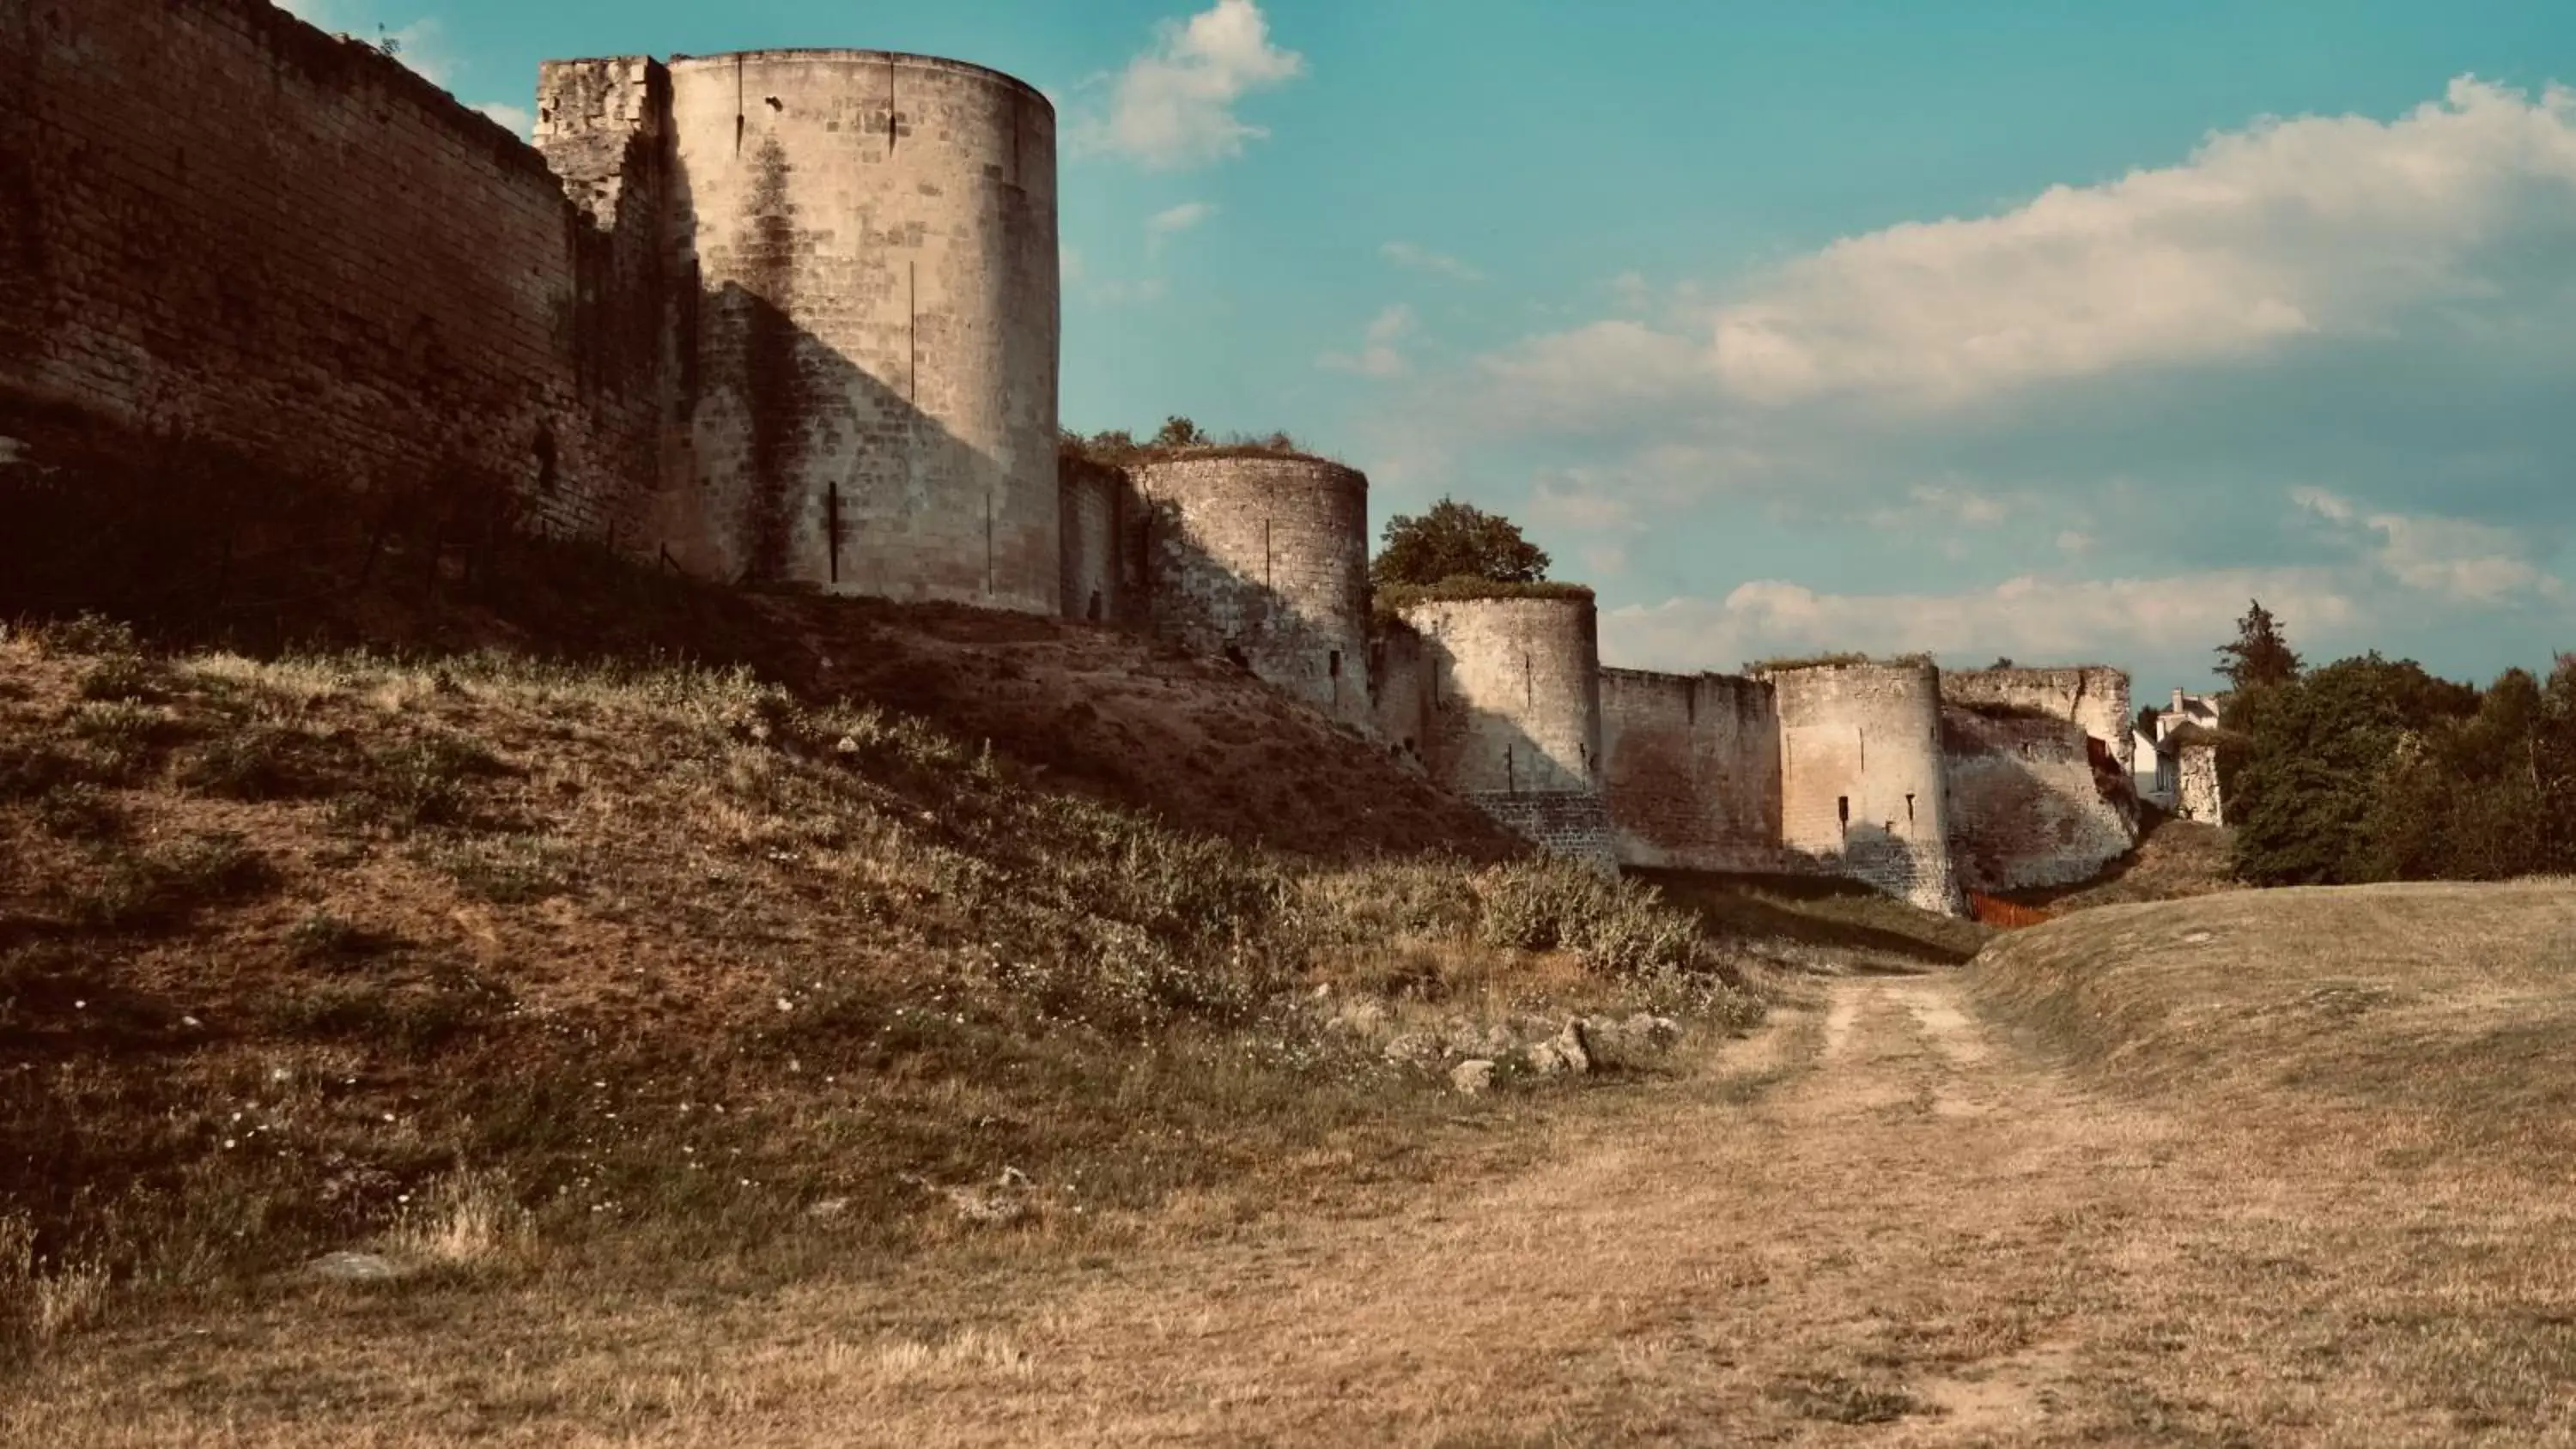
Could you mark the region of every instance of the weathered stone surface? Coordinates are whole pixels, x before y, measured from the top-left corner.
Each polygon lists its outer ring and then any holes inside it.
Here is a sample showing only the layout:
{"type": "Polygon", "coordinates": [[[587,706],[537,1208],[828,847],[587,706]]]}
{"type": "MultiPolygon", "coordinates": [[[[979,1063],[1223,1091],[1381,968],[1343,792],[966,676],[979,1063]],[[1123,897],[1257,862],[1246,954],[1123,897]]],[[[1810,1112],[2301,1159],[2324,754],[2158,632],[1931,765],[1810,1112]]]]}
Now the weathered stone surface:
{"type": "Polygon", "coordinates": [[[2178,815],[2184,820],[2216,825],[2224,824],[2215,746],[2205,743],[2187,743],[2178,747],[2178,815]]]}
{"type": "Polygon", "coordinates": [[[683,566],[718,577],[804,582],[843,592],[1057,613],[1062,606],[1056,416],[1059,316],[1054,111],[1043,96],[1017,79],[959,61],[875,51],[799,50],[688,57],[670,63],[669,322],[676,368],[657,528],[683,566]]]}
{"type": "Polygon", "coordinates": [[[1782,670],[1767,676],[1775,686],[1783,735],[1783,834],[1786,847],[1817,867],[1856,878],[1926,909],[1962,915],[1966,903],[1953,871],[1948,840],[1947,793],[1940,737],[1938,670],[1926,665],[1826,665],[1782,670]]]}
{"type": "Polygon", "coordinates": [[[422,495],[455,508],[472,498],[478,526],[508,511],[524,526],[635,545],[655,463],[658,343],[645,242],[629,234],[623,169],[645,163],[621,150],[592,163],[585,207],[571,203],[539,152],[373,47],[328,35],[259,0],[54,4],[0,0],[0,422],[15,410],[64,406],[149,448],[177,441],[375,502],[342,516],[360,536],[388,499],[422,495]]]}
{"type": "Polygon", "coordinates": [[[1462,1061],[1454,1065],[1449,1075],[1453,1090],[1466,1095],[1481,1094],[1490,1088],[1496,1071],[1496,1063],[1488,1059],[1476,1058],[1462,1061]]]}
{"type": "Polygon", "coordinates": [[[1306,700],[1335,719],[1363,728],[1371,722],[1366,477],[1355,470],[1317,457],[1221,454],[1147,459],[1125,469],[1141,507],[1130,534],[1153,631],[1199,654],[1238,658],[1255,675],[1306,700]]]}
{"type": "Polygon", "coordinates": [[[1779,868],[1782,824],[1780,733],[1775,694],[1771,686],[1746,678],[1715,674],[1679,675],[1603,668],[1600,686],[1605,795],[1620,864],[1713,871],[1765,871],[1779,868]]]}
{"type": "Polygon", "coordinates": [[[1943,671],[1940,692],[1944,702],[1966,706],[1988,705],[2043,714],[2075,724],[2086,736],[2100,742],[2123,773],[2133,765],[2131,690],[2129,677],[2124,670],[2099,665],[1943,671]]]}
{"type": "Polygon", "coordinates": [[[1616,859],[1602,797],[1600,688],[1595,605],[1589,595],[1569,598],[1517,597],[1422,602],[1403,610],[1413,679],[1381,687],[1376,726],[1389,739],[1415,739],[1431,777],[1549,850],[1614,870],[1616,859]]]}
{"type": "Polygon", "coordinates": [[[1964,886],[1992,892],[2089,879],[2136,845],[2136,824],[2124,767],[2110,762],[2074,721],[2038,714],[1989,713],[1953,706],[1943,710],[1944,749],[1950,792],[1951,851],[1964,886]]]}

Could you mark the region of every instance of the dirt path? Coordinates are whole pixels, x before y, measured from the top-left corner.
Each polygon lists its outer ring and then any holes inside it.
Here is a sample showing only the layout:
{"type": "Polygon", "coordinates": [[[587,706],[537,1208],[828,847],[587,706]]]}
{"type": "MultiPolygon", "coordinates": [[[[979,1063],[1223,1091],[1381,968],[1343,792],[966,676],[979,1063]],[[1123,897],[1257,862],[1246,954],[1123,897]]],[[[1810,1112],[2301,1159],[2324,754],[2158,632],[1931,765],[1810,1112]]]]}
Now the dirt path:
{"type": "MultiPolygon", "coordinates": [[[[374,1373],[426,1361],[485,1408],[460,1418],[432,1378],[391,1391],[339,1354],[305,1361],[355,1392],[351,1417],[296,1411],[228,1442],[412,1442],[425,1420],[506,1440],[754,1444],[1151,1443],[1553,1444],[2462,1443],[2459,1419],[2426,1411],[2397,1379],[2340,1366],[2312,1327],[2339,1289],[2324,1261],[2337,1185],[2264,1177],[2167,1118],[2074,1088],[1980,1026],[1950,976],[1835,980],[1818,1010],[1787,1013],[1762,1037],[1729,1046],[1710,1071],[1555,1131],[1544,1166],[1351,1222],[1288,1216],[1234,1241],[959,1275],[928,1263],[906,1283],[795,1287],[757,1301],[630,1312],[540,1339],[481,1324],[471,1342],[388,1345],[374,1373]],[[2284,1254],[2313,1266],[2267,1299],[2243,1274],[2284,1254]]],[[[246,1393],[298,1373],[297,1353],[267,1330],[232,1371],[246,1393]]],[[[94,1366],[92,1392],[153,1377],[139,1344],[94,1366]]],[[[168,1419],[86,1442],[181,1442],[168,1419]]],[[[2568,1442],[2525,1423],[2493,1442],[2568,1442]]]]}

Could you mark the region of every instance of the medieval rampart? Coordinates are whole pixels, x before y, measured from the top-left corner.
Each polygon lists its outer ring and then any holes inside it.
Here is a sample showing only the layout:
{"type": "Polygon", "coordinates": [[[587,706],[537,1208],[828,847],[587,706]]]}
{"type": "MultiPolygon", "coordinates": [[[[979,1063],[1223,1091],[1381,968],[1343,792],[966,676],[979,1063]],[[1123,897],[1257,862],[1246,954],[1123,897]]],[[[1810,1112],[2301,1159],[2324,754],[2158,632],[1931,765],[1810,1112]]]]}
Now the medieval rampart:
{"type": "Polygon", "coordinates": [[[1555,595],[1428,599],[1401,606],[1402,624],[1420,638],[1418,683],[1408,686],[1421,705],[1420,750],[1432,778],[1553,851],[1611,866],[1616,858],[1601,788],[1602,742],[1596,608],[1588,590],[1555,595]]]}
{"type": "Polygon", "coordinates": [[[1059,307],[1053,107],[1034,89],[1005,75],[955,61],[871,51],[773,51],[672,60],[669,238],[674,269],[672,418],[659,521],[673,555],[696,571],[894,598],[948,600],[1053,614],[1061,607],[1056,398],[1059,307]]]}
{"type": "Polygon", "coordinates": [[[1781,864],[1782,799],[1779,719],[1773,687],[1747,678],[1714,674],[1677,675],[1608,668],[1599,673],[1604,791],[1620,861],[1626,865],[1731,872],[1774,870],[1781,864]]]}
{"type": "Polygon", "coordinates": [[[2123,798],[2126,777],[2104,768],[2095,743],[2072,721],[2033,712],[1947,705],[1942,712],[1953,858],[1963,885],[1974,890],[1995,891],[2063,884],[2090,878],[2135,846],[2134,819],[2123,798]]]}
{"type": "Polygon", "coordinates": [[[1156,633],[1198,653],[1238,658],[1257,676],[1306,699],[1338,720],[1364,726],[1370,719],[1366,477],[1355,470],[1316,457],[1219,453],[1144,459],[1124,469],[1143,507],[1134,535],[1143,561],[1145,608],[1156,633]]]}
{"type": "Polygon", "coordinates": [[[1926,909],[1958,914],[1965,908],[1950,856],[1945,776],[1941,744],[1939,671],[1930,664],[1859,664],[1785,668],[1765,674],[1775,689],[1782,739],[1783,843],[1789,852],[1824,870],[1851,876],[1926,909]]]}
{"type": "Polygon", "coordinates": [[[1060,612],[1065,619],[1111,625],[1128,619],[1133,609],[1126,582],[1131,575],[1141,577],[1140,569],[1129,567],[1127,540],[1135,535],[1129,517],[1141,511],[1131,506],[1133,491],[1122,471],[1067,452],[1059,462],[1060,612]]]}
{"type": "MultiPolygon", "coordinates": [[[[258,0],[0,0],[0,433],[20,414],[77,419],[85,432],[207,449],[279,476],[378,501],[342,506],[328,522],[360,537],[387,500],[430,491],[505,500],[524,527],[635,539],[654,456],[656,356],[649,326],[654,282],[644,253],[622,255],[529,146],[375,49],[329,36],[258,0]]],[[[204,527],[229,531],[255,509],[199,486],[160,504],[205,512],[204,527]]]]}
{"type": "Polygon", "coordinates": [[[2104,666],[2074,666],[2050,668],[2004,667],[1943,673],[1941,684],[1944,702],[1968,706],[1987,705],[2038,712],[2074,723],[2103,748],[2123,773],[2131,767],[2133,756],[2129,676],[2124,671],[2104,666]]]}

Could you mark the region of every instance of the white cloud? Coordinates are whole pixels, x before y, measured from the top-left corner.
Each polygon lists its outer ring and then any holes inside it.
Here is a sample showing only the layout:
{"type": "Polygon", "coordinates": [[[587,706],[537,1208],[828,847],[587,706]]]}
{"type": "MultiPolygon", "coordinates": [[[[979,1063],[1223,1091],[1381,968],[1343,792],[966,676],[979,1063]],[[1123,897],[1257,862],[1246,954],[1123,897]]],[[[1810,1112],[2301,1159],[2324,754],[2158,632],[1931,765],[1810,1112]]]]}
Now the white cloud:
{"type": "Polygon", "coordinates": [[[1326,369],[1351,372],[1370,377],[1391,377],[1407,371],[1406,362],[1397,345],[1415,330],[1416,320],[1412,308],[1403,304],[1393,304],[1382,310],[1366,329],[1362,348],[1356,354],[1326,353],[1317,358],[1317,365],[1326,369]]]}
{"type": "Polygon", "coordinates": [[[1945,594],[1828,594],[1778,579],[1742,583],[1722,599],[1684,598],[1605,611],[1601,623],[1603,661],[1629,667],[1729,671],[1760,657],[1847,650],[1883,653],[1927,651],[1957,659],[2002,654],[2029,659],[2120,661],[2136,653],[2187,654],[2231,635],[2246,598],[2257,597],[2305,629],[2325,634],[2350,627],[2362,611],[2341,580],[2322,569],[2220,570],[2148,579],[2050,581],[2024,575],[1987,589],[1945,594]]]}
{"type": "MultiPolygon", "coordinates": [[[[2564,233],[2576,191],[2576,92],[2553,85],[2537,98],[2464,76],[2441,99],[2388,123],[2357,116],[2269,120],[2209,138],[2186,162],[2087,187],[2058,186],[1999,216],[1906,223],[1838,242],[1753,279],[1725,301],[1691,306],[1692,291],[1671,294],[1688,323],[1605,322],[1523,342],[1496,360],[1513,371],[1562,373],[1581,399],[1620,396],[1643,367],[1739,405],[1761,407],[1849,393],[1929,408],[1963,404],[2036,383],[2131,368],[2212,363],[2262,356],[2295,339],[2388,337],[2415,306],[2492,295],[2497,285],[2479,269],[2480,250],[2538,224],[2564,233]]],[[[1623,314],[1654,310],[1655,293],[1631,272],[1610,284],[1623,314]]]]}
{"type": "Polygon", "coordinates": [[[523,139],[533,138],[535,116],[526,108],[508,103],[486,102],[473,108],[504,126],[523,139]]]}
{"type": "Polygon", "coordinates": [[[2576,93],[2552,87],[2535,103],[2517,92],[2462,77],[2437,101],[2389,123],[2356,116],[2270,120],[2210,139],[2185,163],[2090,187],[2058,186],[2003,216],[1902,225],[1842,242],[1787,266],[1715,318],[1715,367],[1731,392],[1768,402],[1845,389],[1889,393],[1933,403],[1957,402],[2031,382],[2141,365],[2207,362],[2261,354],[2294,337],[2384,333],[2411,304],[2482,288],[2470,261],[2476,246],[2510,228],[2531,188],[2576,188],[2576,93]]]}
{"type": "Polygon", "coordinates": [[[1484,273],[1455,257],[1433,252],[1409,242],[1399,241],[1384,242],[1380,250],[1383,257],[1401,267],[1443,275],[1462,282],[1479,282],[1485,279],[1484,273]]]}
{"type": "Polygon", "coordinates": [[[2084,531],[2071,529],[2061,531],[2054,542],[2060,551],[2072,557],[2079,557],[2091,553],[2098,546],[2098,540],[2092,535],[2084,531]]]}
{"type": "Polygon", "coordinates": [[[1204,201],[1190,201],[1168,208],[1149,217],[1145,223],[1148,255],[1159,253],[1164,241],[1171,236],[1199,226],[1217,211],[1216,204],[1204,201]]]}
{"type": "Polygon", "coordinates": [[[2528,534],[2461,518],[2390,512],[2363,513],[2351,500],[2319,487],[2306,486],[2291,490],[2295,505],[2323,520],[2362,556],[2405,587],[2458,604],[2500,605],[2530,593],[2553,598],[2563,594],[2564,583],[2534,563],[2528,534]]]}
{"type": "Polygon", "coordinates": [[[1070,138],[1077,154],[1120,154],[1151,168],[1170,169],[1206,164],[1241,154],[1246,141],[1267,136],[1267,130],[1240,120],[1234,108],[1247,94],[1281,85],[1303,73],[1303,57],[1272,45],[1266,20],[1254,0],[1217,0],[1217,4],[1183,22],[1162,22],[1153,48],[1133,59],[1115,81],[1107,115],[1079,122],[1070,138]]]}

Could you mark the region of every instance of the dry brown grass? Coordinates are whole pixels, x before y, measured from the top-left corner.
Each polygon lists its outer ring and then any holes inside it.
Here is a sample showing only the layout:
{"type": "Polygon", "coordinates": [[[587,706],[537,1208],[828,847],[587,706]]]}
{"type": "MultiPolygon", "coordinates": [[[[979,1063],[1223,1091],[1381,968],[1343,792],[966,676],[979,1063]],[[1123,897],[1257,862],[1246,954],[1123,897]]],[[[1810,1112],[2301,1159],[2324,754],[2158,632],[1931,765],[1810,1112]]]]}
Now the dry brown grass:
{"type": "Polygon", "coordinates": [[[2576,1444],[2576,1207],[2565,1195],[2576,894],[2564,882],[2242,894],[2088,912],[2006,937],[1961,974],[1923,923],[1782,891],[1692,901],[1727,929],[1811,911],[1809,938],[1762,949],[1784,1008],[1750,1040],[1703,1028],[1664,1063],[1462,1098],[1382,1062],[1389,1037],[1594,1005],[1733,1011],[1722,977],[1645,968],[1607,977],[1582,954],[1660,950],[1613,902],[1533,950],[1498,949],[1573,885],[1420,862],[1320,869],[1114,817],[892,717],[841,720],[861,765],[759,690],[502,667],[199,660],[149,669],[21,650],[0,669],[0,725],[42,746],[0,762],[2,1037],[1,1171],[32,1160],[0,1221],[0,1292],[19,1365],[0,1388],[0,1443],[37,1445],[1277,1443],[2576,1444]],[[385,1282],[321,1282],[292,1270],[319,1246],[380,1250],[407,1266],[385,1282]],[[121,861],[140,914],[91,911],[121,861]]]}
{"type": "Polygon", "coordinates": [[[219,1310],[324,1249],[379,1248],[408,1267],[504,1276],[599,1258],[646,1276],[713,1255],[779,1280],[972,1234],[970,1215],[1078,1237],[1101,1215],[1276,1192],[1321,1150],[1362,1180],[1421,1174],[1425,1139],[1462,1114],[1436,1060],[1392,1062],[1382,1049],[1401,1032],[1651,1009],[1725,1032],[1757,1010],[1681,917],[1575,870],[1421,857],[1338,865],[1160,824],[917,718],[846,700],[803,698],[739,671],[565,666],[498,654],[400,662],[376,656],[147,655],[109,629],[0,641],[0,1223],[10,1224],[0,1333],[39,1347],[94,1319],[219,1310]],[[1550,924],[1545,942],[1484,942],[1504,916],[1550,924]]]}
{"type": "Polygon", "coordinates": [[[1257,1196],[1212,1186],[1070,1233],[1070,1219],[772,1279],[721,1259],[654,1280],[575,1260],[523,1275],[268,1292],[221,1321],[132,1324],[96,1331],[0,1410],[0,1431],[51,1444],[667,1444],[1635,1443],[2516,1446],[2576,1444],[2576,1224],[2542,1102],[2519,1104],[2546,1064],[2480,1067],[2467,1091],[2394,1066],[2447,1063],[2500,1024],[2560,1020],[2566,994],[2549,967],[2570,925],[2563,885],[2305,893],[2114,909],[2011,936],[1967,973],[1811,977],[1760,1036],[1699,1047],[1693,1068],[1568,1097],[1512,1099],[1463,1127],[1423,1127],[1424,1176],[1370,1181],[1341,1143],[1317,1142],[1257,1196]],[[2414,993],[2403,1031],[2316,996],[2351,979],[2414,993]]]}

